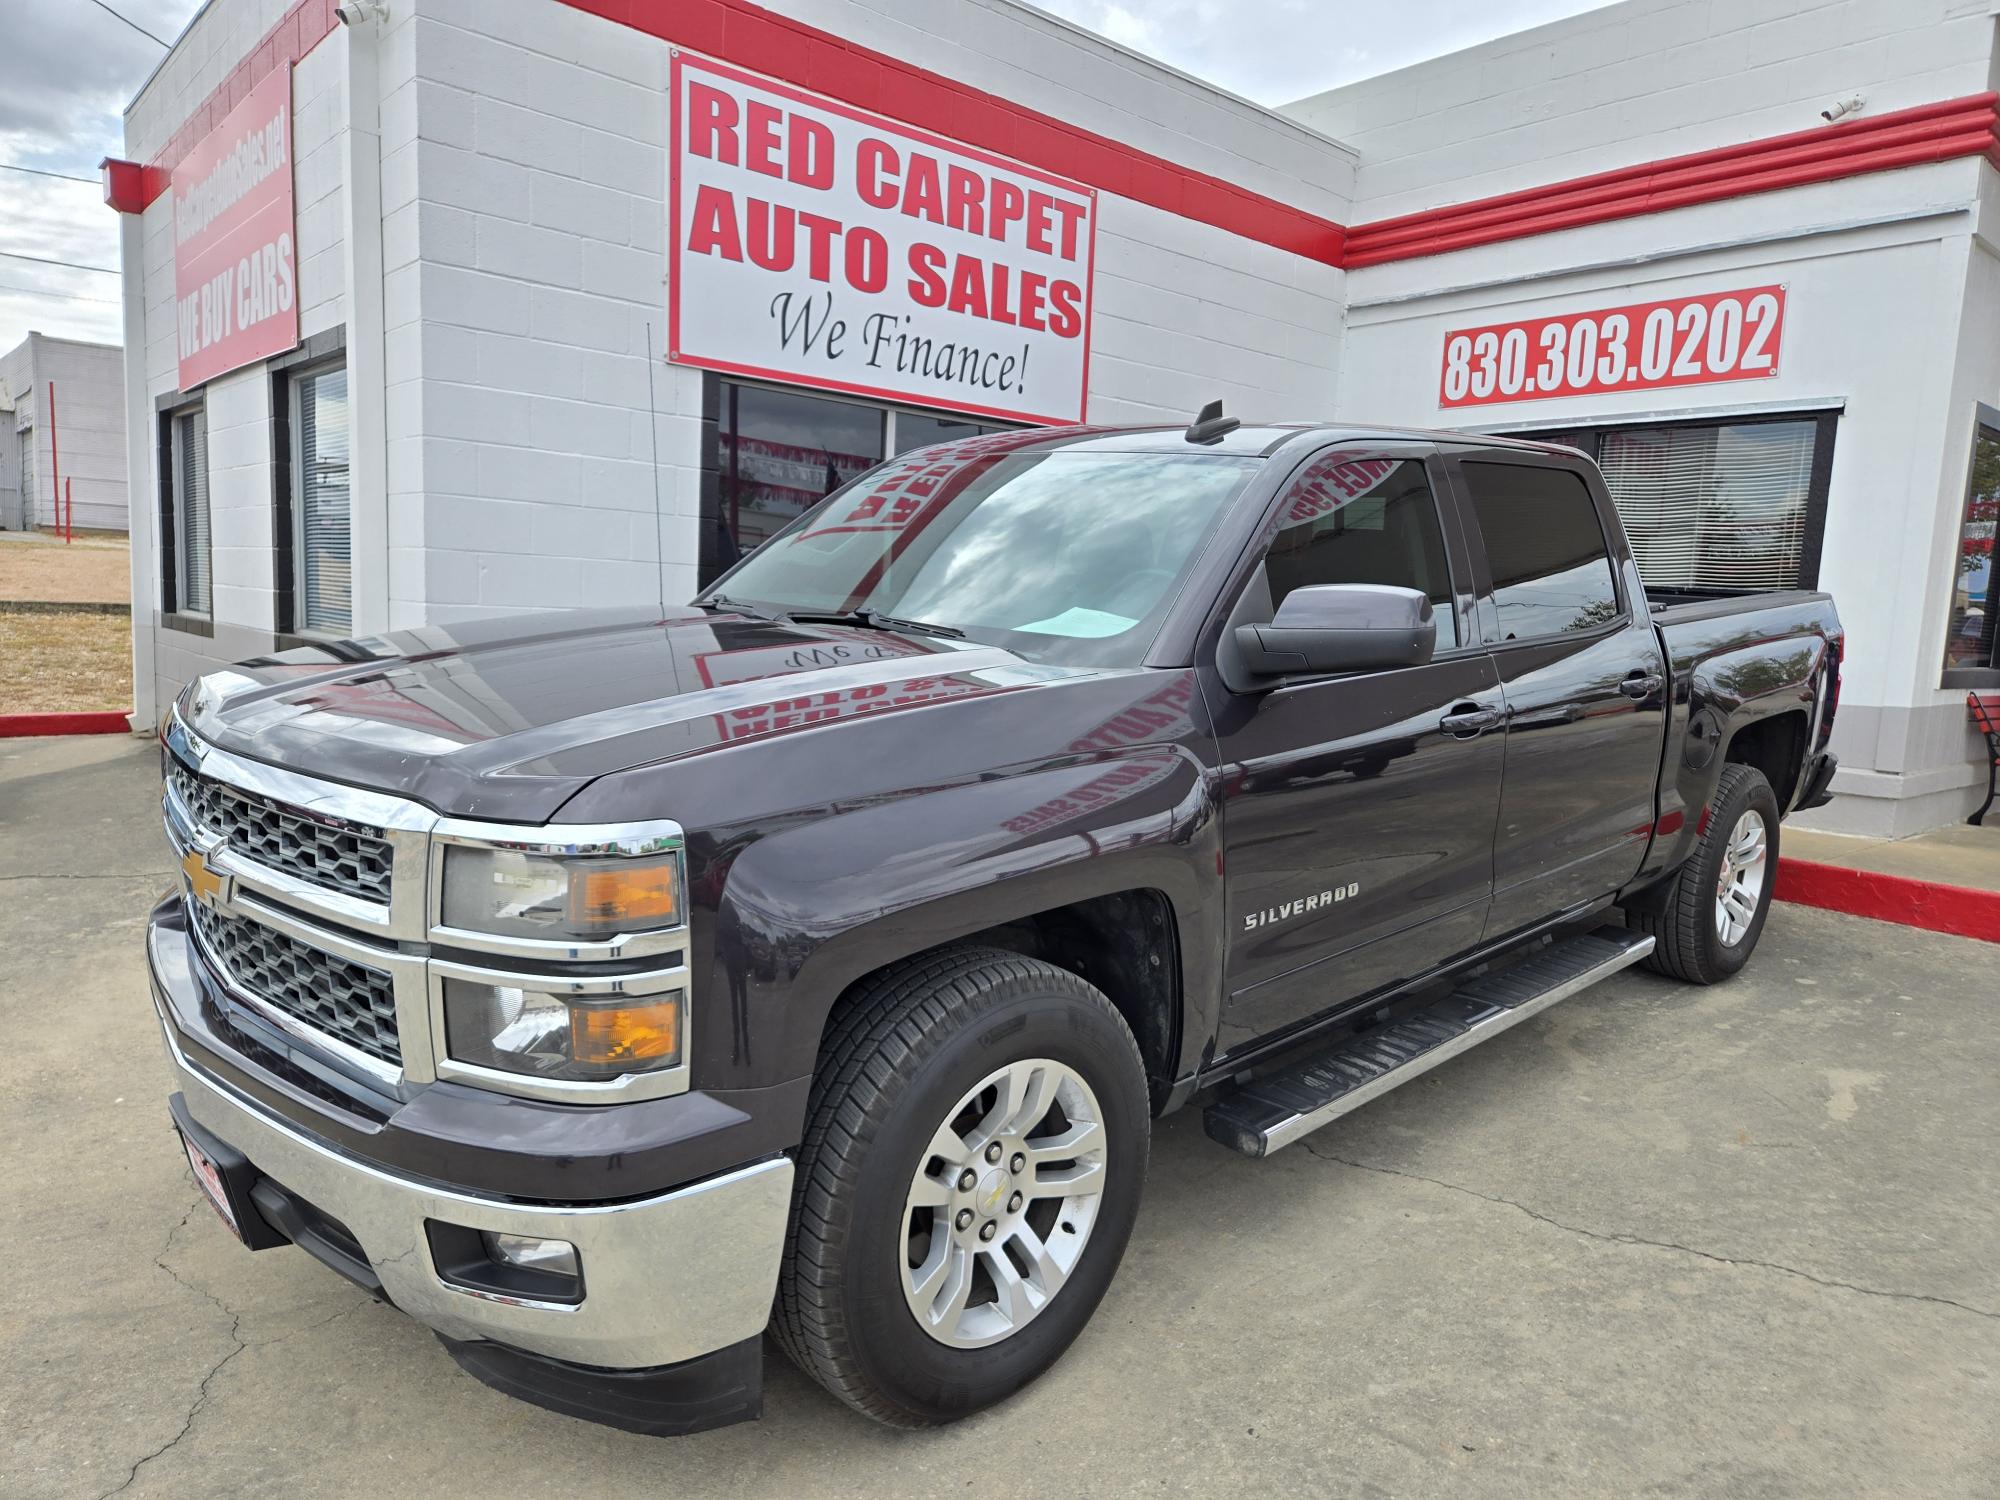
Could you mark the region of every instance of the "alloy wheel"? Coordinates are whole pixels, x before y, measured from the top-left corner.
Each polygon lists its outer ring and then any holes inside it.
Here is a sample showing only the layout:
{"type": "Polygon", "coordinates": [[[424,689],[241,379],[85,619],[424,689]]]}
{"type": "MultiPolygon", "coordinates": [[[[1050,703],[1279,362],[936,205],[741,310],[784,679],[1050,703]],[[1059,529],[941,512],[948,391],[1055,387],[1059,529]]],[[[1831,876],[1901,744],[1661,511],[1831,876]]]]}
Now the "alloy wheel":
{"type": "Polygon", "coordinates": [[[999,1068],[966,1093],[933,1135],[907,1193],[901,1274],[906,1301],[920,1326],[941,1343],[960,1348],[984,1347],[1009,1337],[1047,1308],[1077,1265],[1097,1218],[1106,1176],[1106,1136],[1097,1099],[1080,1073],[1050,1059],[1026,1059],[999,1068]]]}
{"type": "Polygon", "coordinates": [[[1724,849],[1716,891],[1715,919],[1718,936],[1724,946],[1733,947],[1745,938],[1757,914],[1768,874],[1769,848],[1765,824],[1757,810],[1746,810],[1735,823],[1724,849]]]}

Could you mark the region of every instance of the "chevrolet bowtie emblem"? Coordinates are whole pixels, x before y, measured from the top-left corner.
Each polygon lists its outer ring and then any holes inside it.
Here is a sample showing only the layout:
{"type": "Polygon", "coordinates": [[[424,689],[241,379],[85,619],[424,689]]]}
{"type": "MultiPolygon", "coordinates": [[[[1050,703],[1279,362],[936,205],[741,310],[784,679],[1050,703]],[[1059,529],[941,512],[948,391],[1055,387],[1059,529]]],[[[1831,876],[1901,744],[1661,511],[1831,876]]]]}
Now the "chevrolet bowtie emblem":
{"type": "Polygon", "coordinates": [[[191,892],[196,899],[212,907],[216,906],[229,898],[233,881],[228,874],[214,869],[208,862],[206,852],[199,848],[190,848],[182,858],[181,866],[191,892]]]}

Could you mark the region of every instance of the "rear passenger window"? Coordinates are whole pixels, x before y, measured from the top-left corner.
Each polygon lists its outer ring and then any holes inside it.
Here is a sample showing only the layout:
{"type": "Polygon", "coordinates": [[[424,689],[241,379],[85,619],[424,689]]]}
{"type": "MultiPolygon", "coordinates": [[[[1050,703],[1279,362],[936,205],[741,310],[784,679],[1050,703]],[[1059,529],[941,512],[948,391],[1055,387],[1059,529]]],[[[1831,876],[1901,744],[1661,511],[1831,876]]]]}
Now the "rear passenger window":
{"type": "Polygon", "coordinates": [[[1618,618],[1619,609],[1613,572],[1597,510],[1584,480],[1572,471],[1534,466],[1469,461],[1462,466],[1475,516],[1490,563],[1501,640],[1512,641],[1592,629],[1618,618]]]}
{"type": "Polygon", "coordinates": [[[1274,609],[1293,589],[1313,585],[1362,583],[1418,588],[1432,600],[1437,628],[1435,649],[1442,652],[1460,643],[1437,507],[1421,461],[1328,456],[1314,462],[1293,486],[1280,517],[1279,530],[1266,555],[1266,571],[1274,609]]]}

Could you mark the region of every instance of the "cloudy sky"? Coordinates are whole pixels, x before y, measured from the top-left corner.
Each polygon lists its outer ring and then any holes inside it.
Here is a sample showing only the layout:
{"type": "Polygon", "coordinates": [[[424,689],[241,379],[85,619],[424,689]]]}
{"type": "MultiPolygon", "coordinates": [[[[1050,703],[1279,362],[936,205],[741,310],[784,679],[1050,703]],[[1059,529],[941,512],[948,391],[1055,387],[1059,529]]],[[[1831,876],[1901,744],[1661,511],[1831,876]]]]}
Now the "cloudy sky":
{"type": "MultiPolygon", "coordinates": [[[[121,150],[123,108],[164,51],[140,29],[171,41],[199,7],[197,0],[0,0],[0,296],[0,353],[12,348],[30,331],[115,342],[120,338],[119,277],[45,262],[116,268],[118,255],[115,216],[103,205],[96,181],[98,161],[121,150]],[[20,25],[6,13],[31,11],[32,25],[20,25]]],[[[1047,0],[1043,8],[1254,100],[1273,104],[1595,7],[1601,0],[1047,0]]]]}

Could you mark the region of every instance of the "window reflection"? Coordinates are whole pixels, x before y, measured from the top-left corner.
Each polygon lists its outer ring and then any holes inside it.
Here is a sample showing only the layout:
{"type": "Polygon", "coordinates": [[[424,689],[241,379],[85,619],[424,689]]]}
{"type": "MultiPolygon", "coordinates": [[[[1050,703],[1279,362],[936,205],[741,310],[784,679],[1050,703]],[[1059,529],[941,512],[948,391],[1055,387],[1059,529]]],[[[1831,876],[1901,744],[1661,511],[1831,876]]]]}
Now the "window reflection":
{"type": "Polygon", "coordinates": [[[1501,640],[1515,640],[1590,629],[1618,617],[1616,588],[1601,525],[1587,485],[1575,472],[1537,466],[1476,462],[1464,464],[1474,511],[1489,559],[1501,640]]]}
{"type": "Polygon", "coordinates": [[[2000,520],[2000,431],[1981,424],[1976,433],[1965,509],[1952,584],[1952,601],[1945,656],[1945,669],[1995,667],[1996,615],[1993,558],[1996,520],[2000,520]]]}
{"type": "Polygon", "coordinates": [[[1289,491],[1279,530],[1266,557],[1266,575],[1274,608],[1295,588],[1317,585],[1365,583],[1415,588],[1432,600],[1438,652],[1459,645],[1452,591],[1436,504],[1422,463],[1337,454],[1315,462],[1289,491]]]}
{"type": "Polygon", "coordinates": [[[781,529],[846,481],[860,475],[884,457],[884,414],[879,408],[730,382],[723,384],[718,430],[721,509],[708,557],[719,571],[781,529]]]}
{"type": "Polygon", "coordinates": [[[898,410],[895,415],[893,443],[895,453],[899,454],[918,447],[1006,430],[990,424],[982,424],[967,418],[952,418],[898,410]]]}

